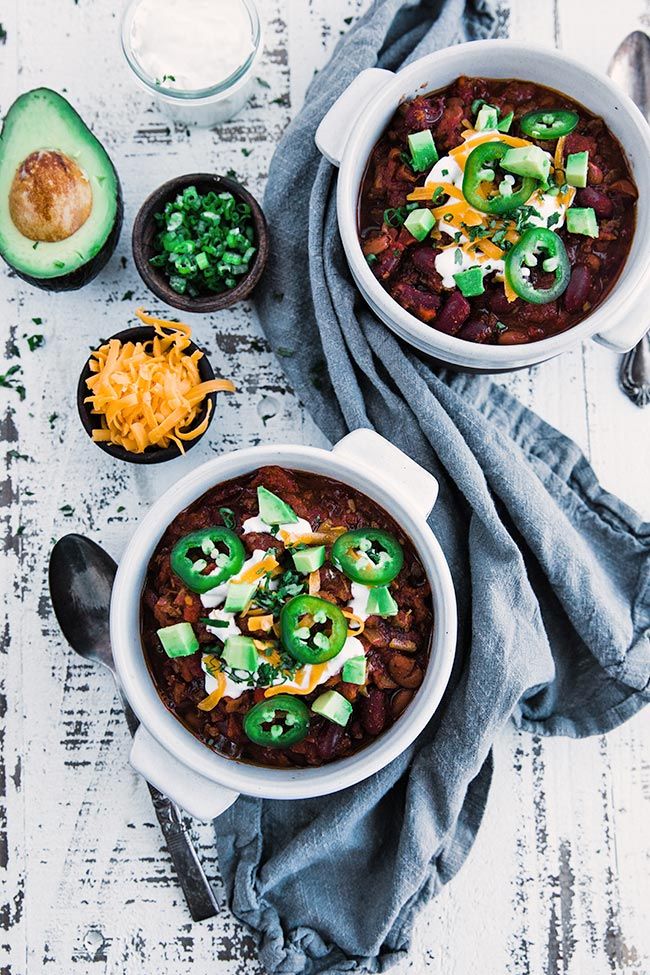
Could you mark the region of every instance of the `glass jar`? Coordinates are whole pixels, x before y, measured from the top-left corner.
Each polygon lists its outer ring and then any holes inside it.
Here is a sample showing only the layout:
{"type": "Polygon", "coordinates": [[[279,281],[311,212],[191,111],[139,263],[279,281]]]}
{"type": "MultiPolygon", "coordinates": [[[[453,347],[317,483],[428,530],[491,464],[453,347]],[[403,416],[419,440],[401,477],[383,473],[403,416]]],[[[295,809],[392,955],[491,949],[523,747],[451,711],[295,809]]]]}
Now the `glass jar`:
{"type": "MultiPolygon", "coordinates": [[[[253,85],[255,68],[261,55],[263,46],[261,25],[257,9],[253,0],[237,0],[241,5],[243,15],[250,24],[250,45],[240,65],[230,71],[226,77],[215,79],[215,83],[207,87],[191,88],[176,83],[176,78],[165,74],[160,78],[154,77],[142,63],[143,57],[137,53],[138,43],[134,44],[134,24],[137,31],[137,13],[145,0],[133,0],[126,7],[122,20],[121,39],[124,55],[138,83],[153,96],[163,112],[175,121],[203,126],[210,126],[229,120],[239,112],[249,99],[253,85]]],[[[178,32],[175,36],[175,44],[180,45],[184,42],[178,32]]],[[[191,59],[195,52],[193,38],[192,49],[184,55],[191,59]]],[[[223,37],[220,44],[228,48],[228,37],[223,37]]],[[[196,26],[195,38],[200,32],[200,25],[196,26]]],[[[156,41],[152,35],[152,45],[156,41]]],[[[191,0],[184,0],[188,5],[191,0]]]]}

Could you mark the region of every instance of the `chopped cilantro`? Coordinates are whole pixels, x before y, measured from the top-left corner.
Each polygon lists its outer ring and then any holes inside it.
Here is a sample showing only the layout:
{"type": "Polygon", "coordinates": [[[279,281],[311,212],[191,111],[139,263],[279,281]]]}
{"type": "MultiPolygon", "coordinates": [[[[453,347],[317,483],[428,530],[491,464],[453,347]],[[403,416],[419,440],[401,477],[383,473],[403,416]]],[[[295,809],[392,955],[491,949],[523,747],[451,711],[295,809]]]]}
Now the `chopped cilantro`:
{"type": "Polygon", "coordinates": [[[69,504],[64,504],[66,505],[61,506],[59,510],[66,517],[71,517],[75,513],[75,508],[69,504]]]}
{"type": "Polygon", "coordinates": [[[44,345],[45,340],[43,334],[35,334],[30,336],[25,335],[24,338],[25,338],[30,351],[33,352],[44,345]]]}

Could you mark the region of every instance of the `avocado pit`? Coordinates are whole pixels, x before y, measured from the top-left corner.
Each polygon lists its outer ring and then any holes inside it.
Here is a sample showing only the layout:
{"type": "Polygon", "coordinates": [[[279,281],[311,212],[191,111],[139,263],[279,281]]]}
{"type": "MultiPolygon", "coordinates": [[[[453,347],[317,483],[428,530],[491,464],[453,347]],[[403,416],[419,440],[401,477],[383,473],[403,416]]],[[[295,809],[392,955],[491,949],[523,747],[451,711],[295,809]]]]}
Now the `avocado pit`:
{"type": "Polygon", "coordinates": [[[74,160],[58,150],[40,150],[32,153],[18,166],[9,193],[9,208],[12,221],[20,233],[31,240],[42,242],[55,242],[67,239],[80,229],[90,216],[92,208],[92,190],[89,180],[74,160]]]}

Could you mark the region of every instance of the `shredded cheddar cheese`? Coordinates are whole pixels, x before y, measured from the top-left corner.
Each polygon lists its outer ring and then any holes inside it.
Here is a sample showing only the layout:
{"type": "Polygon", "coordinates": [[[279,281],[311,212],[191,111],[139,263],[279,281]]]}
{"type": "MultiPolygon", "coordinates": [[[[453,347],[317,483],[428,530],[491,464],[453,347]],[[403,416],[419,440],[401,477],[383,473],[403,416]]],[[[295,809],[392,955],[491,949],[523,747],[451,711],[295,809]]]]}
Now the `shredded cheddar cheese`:
{"type": "Polygon", "coordinates": [[[268,615],[256,616],[251,616],[248,621],[248,628],[251,633],[256,632],[269,632],[273,628],[274,618],[272,614],[266,614],[268,615]]]}
{"type": "Polygon", "coordinates": [[[298,673],[301,679],[297,686],[287,686],[287,684],[281,684],[266,688],[264,694],[265,697],[270,697],[281,693],[299,695],[305,695],[311,693],[316,687],[320,681],[326,669],[327,663],[306,665],[298,673]]]}
{"type": "Polygon", "coordinates": [[[342,610],[343,614],[348,619],[348,638],[353,636],[357,637],[362,634],[365,628],[365,621],[360,618],[349,609],[346,608],[342,610]]]}
{"type": "Polygon", "coordinates": [[[212,675],[218,682],[218,687],[206,698],[197,705],[200,710],[205,711],[209,711],[216,707],[226,691],[226,678],[224,674],[220,672],[216,672],[212,675]]]}
{"type": "Polygon", "coordinates": [[[278,568],[279,564],[273,556],[267,556],[241,573],[230,581],[234,583],[249,583],[254,582],[260,579],[265,575],[272,572],[278,568]]]}
{"type": "Polygon", "coordinates": [[[311,545],[330,544],[334,542],[339,536],[347,531],[346,526],[337,526],[330,528],[324,528],[320,531],[305,534],[298,537],[293,536],[284,529],[280,529],[278,536],[284,543],[288,547],[295,547],[299,545],[311,545]]]}
{"type": "Polygon", "coordinates": [[[317,569],[309,574],[308,585],[308,589],[309,595],[316,595],[320,591],[321,583],[321,579],[320,570],[317,569]]]}
{"type": "Polygon", "coordinates": [[[499,132],[498,137],[493,133],[488,133],[478,136],[475,130],[468,130],[462,134],[465,141],[465,143],[449,151],[449,155],[463,168],[470,153],[479,145],[488,142],[496,141],[503,142],[512,147],[521,147],[530,146],[532,143],[528,140],[509,135],[499,132]],[[471,139],[471,143],[467,144],[469,139],[471,139]]]}
{"type": "Polygon", "coordinates": [[[147,315],[139,308],[135,313],[143,323],[155,327],[156,337],[144,342],[121,342],[114,338],[90,355],[90,368],[93,374],[85,381],[90,394],[83,401],[89,403],[93,414],[101,417],[101,427],[92,432],[93,440],[118,445],[133,453],[142,453],[149,447],[156,446],[164,448],[175,442],[181,454],[185,452],[184,442],[192,440],[204,433],[209,423],[212,405],[209,400],[203,420],[195,426],[204,398],[214,392],[232,392],[236,389],[230,380],[218,379],[202,382],[197,364],[204,354],[199,349],[188,355],[191,331],[187,325],[164,321],[147,315]]]}

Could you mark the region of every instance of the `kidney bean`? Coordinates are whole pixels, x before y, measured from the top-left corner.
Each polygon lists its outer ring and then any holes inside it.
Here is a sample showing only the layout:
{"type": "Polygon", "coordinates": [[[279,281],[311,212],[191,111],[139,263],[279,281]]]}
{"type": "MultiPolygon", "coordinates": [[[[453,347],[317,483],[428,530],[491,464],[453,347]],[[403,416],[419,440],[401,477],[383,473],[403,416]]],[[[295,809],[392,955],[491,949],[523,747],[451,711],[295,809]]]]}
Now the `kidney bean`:
{"type": "Polygon", "coordinates": [[[370,735],[376,736],[380,734],[385,725],[386,719],[386,713],[385,696],[383,692],[375,688],[371,688],[368,693],[368,697],[360,697],[359,702],[359,707],[361,715],[361,721],[366,732],[370,735]]]}
{"type": "Polygon", "coordinates": [[[611,183],[610,190],[631,196],[636,200],[638,196],[638,191],[632,182],[627,179],[620,179],[611,183]]]}
{"type": "Polygon", "coordinates": [[[526,330],[508,329],[507,331],[500,334],[497,341],[499,345],[507,345],[526,344],[529,340],[529,336],[526,330]]]}
{"type": "Polygon", "coordinates": [[[594,209],[597,217],[604,218],[608,218],[613,215],[614,209],[611,199],[601,190],[594,189],[593,187],[588,187],[578,190],[576,197],[576,202],[579,207],[590,207],[594,209]]]}
{"type": "Polygon", "coordinates": [[[592,282],[592,276],[589,268],[584,265],[577,265],[572,272],[569,284],[564,294],[564,306],[567,312],[572,313],[580,311],[588,298],[592,282]]]}
{"type": "Polygon", "coordinates": [[[316,742],[319,755],[323,761],[330,761],[336,753],[341,738],[343,734],[343,727],[327,721],[327,726],[323,732],[318,735],[316,742]]]}
{"type": "Polygon", "coordinates": [[[434,319],[440,305],[440,297],[436,294],[431,294],[400,280],[393,288],[391,292],[396,301],[423,321],[428,323],[434,319]]]}
{"type": "Polygon", "coordinates": [[[488,319],[478,319],[464,324],[458,333],[458,337],[470,341],[477,343],[486,343],[491,341],[495,334],[495,322],[488,319]]]}
{"type": "Polygon", "coordinates": [[[584,255],[583,256],[584,261],[591,271],[598,272],[601,266],[601,258],[592,252],[584,255]]]}
{"type": "Polygon", "coordinates": [[[575,133],[571,133],[566,138],[564,150],[566,155],[573,153],[584,151],[588,151],[592,157],[596,151],[596,143],[593,138],[575,133]]]}
{"type": "Polygon", "coordinates": [[[400,716],[406,708],[412,699],[414,694],[412,690],[403,688],[395,692],[391,697],[390,706],[391,713],[394,719],[400,716]]]}
{"type": "Polygon", "coordinates": [[[435,328],[448,334],[455,335],[459,330],[470,314],[471,308],[469,303],[457,288],[451,293],[442,307],[439,311],[433,323],[435,328]]]}
{"type": "Polygon", "coordinates": [[[421,684],[423,677],[423,672],[419,665],[411,658],[399,653],[390,657],[388,661],[388,669],[391,676],[400,686],[407,688],[416,688],[421,684]]]}

